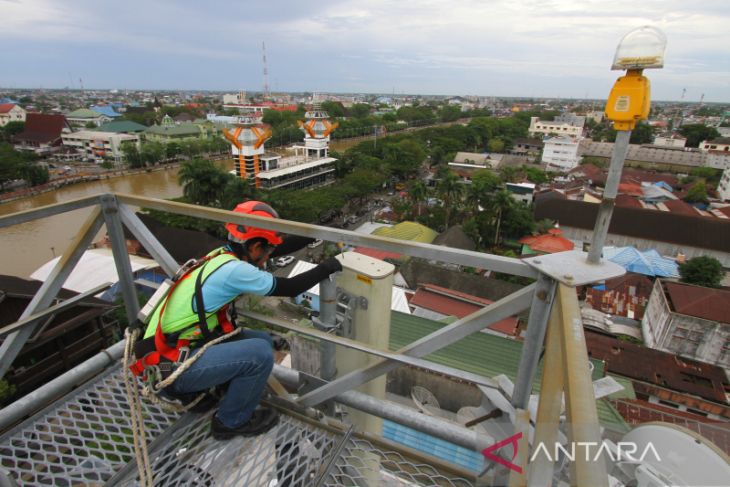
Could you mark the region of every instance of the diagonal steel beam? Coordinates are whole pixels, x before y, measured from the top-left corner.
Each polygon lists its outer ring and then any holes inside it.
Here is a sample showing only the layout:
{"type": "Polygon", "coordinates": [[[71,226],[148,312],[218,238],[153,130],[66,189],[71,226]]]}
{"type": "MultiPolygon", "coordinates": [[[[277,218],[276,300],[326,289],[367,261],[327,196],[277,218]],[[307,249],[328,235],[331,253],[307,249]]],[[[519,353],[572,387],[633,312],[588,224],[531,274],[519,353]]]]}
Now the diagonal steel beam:
{"type": "MultiPolygon", "coordinates": [[[[34,314],[47,308],[51,303],[99,230],[103,222],[100,207],[95,207],[90,215],[82,226],[79,232],[58,261],[45,281],[39,289],[19,318],[19,320],[23,320],[34,314]]],[[[37,323],[25,327],[7,336],[0,347],[0,377],[3,377],[36,327],[37,323]]]]}
{"type": "Polygon", "coordinates": [[[17,321],[0,329],[0,338],[1,338],[32,323],[33,322],[60,312],[74,306],[81,301],[94,296],[102,292],[111,287],[111,283],[105,283],[72,297],[25,318],[17,321]]]}
{"type": "Polygon", "coordinates": [[[119,204],[119,213],[123,223],[131,232],[162,268],[170,277],[174,276],[180,266],[159,241],[137,216],[127,205],[119,204]]]}
{"type": "Polygon", "coordinates": [[[74,210],[87,207],[92,206],[98,203],[98,196],[91,196],[65,202],[41,207],[14,213],[0,217],[0,228],[11,226],[28,222],[33,220],[52,216],[74,210]]]}
{"type": "Polygon", "coordinates": [[[113,255],[126,312],[130,324],[136,319],[139,312],[139,304],[132,270],[121,221],[117,199],[114,194],[105,194],[100,197],[101,205],[108,235],[112,246],[113,255]]]}
{"type": "MultiPolygon", "coordinates": [[[[400,349],[397,353],[414,357],[421,358],[479,331],[489,325],[522,311],[530,306],[536,284],[531,284],[508,296],[499,300],[476,312],[430,334],[400,349]]],[[[353,389],[398,367],[399,363],[388,360],[381,360],[367,367],[353,371],[323,386],[300,397],[297,401],[305,407],[314,406],[322,402],[333,398],[339,394],[353,389]]]]}

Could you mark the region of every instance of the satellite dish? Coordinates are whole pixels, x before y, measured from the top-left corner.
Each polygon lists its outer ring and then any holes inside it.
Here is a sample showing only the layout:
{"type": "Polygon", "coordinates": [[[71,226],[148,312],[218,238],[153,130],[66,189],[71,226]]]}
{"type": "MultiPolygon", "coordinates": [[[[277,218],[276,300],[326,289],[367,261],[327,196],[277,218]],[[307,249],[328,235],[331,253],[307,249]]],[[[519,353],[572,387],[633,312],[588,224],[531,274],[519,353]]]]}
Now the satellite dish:
{"type": "Polygon", "coordinates": [[[432,416],[439,416],[441,415],[439,402],[433,394],[426,388],[419,386],[415,386],[411,388],[411,397],[419,410],[423,413],[432,416]]]}
{"type": "Polygon", "coordinates": [[[637,452],[633,456],[641,455],[646,449],[647,454],[643,455],[633,475],[640,485],[651,485],[657,475],[661,476],[660,480],[675,485],[695,486],[700,485],[726,485],[730,476],[730,457],[710,440],[691,430],[675,424],[659,422],[652,422],[639,425],[623,437],[622,442],[636,444],[637,452]]]}

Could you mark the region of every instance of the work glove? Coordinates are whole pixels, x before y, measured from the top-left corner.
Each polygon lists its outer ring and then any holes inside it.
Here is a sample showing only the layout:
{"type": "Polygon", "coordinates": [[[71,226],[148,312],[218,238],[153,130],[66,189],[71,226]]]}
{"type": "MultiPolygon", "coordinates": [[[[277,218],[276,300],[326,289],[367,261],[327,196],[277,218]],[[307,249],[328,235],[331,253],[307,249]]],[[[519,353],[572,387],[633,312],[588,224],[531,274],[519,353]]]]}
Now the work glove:
{"type": "Polygon", "coordinates": [[[330,257],[322,262],[320,266],[327,271],[328,275],[333,273],[342,271],[342,266],[338,259],[334,257],[330,257]]]}

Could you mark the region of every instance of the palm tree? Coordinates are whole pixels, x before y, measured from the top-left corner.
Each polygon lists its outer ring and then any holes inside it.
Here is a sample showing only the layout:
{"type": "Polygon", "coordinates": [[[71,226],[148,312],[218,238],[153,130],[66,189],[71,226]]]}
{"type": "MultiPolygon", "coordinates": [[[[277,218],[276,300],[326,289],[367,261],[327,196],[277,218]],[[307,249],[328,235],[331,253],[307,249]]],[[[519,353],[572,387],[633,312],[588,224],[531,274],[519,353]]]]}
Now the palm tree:
{"type": "Polygon", "coordinates": [[[496,227],[494,244],[498,245],[499,241],[501,221],[504,211],[511,207],[514,201],[509,191],[502,189],[496,192],[492,200],[493,211],[496,211],[496,227]]]}
{"type": "Polygon", "coordinates": [[[183,162],[178,173],[178,181],[183,187],[183,195],[192,203],[208,206],[216,206],[220,199],[223,188],[229,175],[224,171],[215,165],[209,160],[197,158],[183,162]]]}
{"type": "Polygon", "coordinates": [[[449,226],[449,222],[452,210],[452,209],[458,205],[460,196],[462,195],[464,188],[463,184],[459,181],[459,177],[453,172],[450,170],[438,184],[437,190],[443,200],[446,211],[446,218],[445,225],[448,230],[449,226]]]}
{"type": "Polygon", "coordinates": [[[409,196],[412,201],[416,206],[417,210],[417,216],[421,216],[421,206],[422,202],[427,198],[428,192],[427,188],[425,184],[422,180],[418,179],[411,182],[408,189],[409,196]]]}
{"type": "Polygon", "coordinates": [[[472,184],[466,187],[466,194],[464,200],[465,206],[473,217],[475,215],[479,212],[480,205],[483,206],[483,198],[485,194],[482,189],[479,185],[472,184]]]}

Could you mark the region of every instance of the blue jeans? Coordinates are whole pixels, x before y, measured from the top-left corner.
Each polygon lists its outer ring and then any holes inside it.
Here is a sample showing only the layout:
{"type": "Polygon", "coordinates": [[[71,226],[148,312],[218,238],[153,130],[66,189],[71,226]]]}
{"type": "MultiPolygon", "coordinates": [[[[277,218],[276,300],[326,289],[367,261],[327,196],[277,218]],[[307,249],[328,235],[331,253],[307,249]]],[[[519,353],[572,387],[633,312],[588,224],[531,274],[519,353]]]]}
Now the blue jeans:
{"type": "Polygon", "coordinates": [[[225,427],[234,428],[247,422],[253,413],[260,400],[269,375],[273,367],[272,339],[266,332],[253,330],[243,330],[237,338],[211,347],[168,387],[173,394],[185,394],[203,391],[215,386],[228,383],[227,391],[219,404],[217,418],[225,427]]]}

